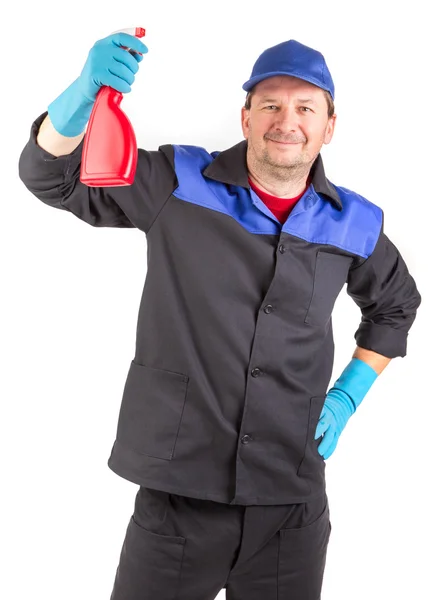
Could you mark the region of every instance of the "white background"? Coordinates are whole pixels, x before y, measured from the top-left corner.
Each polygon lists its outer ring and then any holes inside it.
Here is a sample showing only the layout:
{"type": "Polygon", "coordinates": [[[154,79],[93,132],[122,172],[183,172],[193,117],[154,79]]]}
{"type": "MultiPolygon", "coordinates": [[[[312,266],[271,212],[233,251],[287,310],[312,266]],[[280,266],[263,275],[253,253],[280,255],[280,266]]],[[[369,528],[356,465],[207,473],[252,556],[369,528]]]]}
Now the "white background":
{"type": "MultiPolygon", "coordinates": [[[[166,143],[203,145],[209,152],[225,149],[243,139],[239,114],[246,95],[242,88],[259,54],[268,47],[292,38],[323,52],[335,83],[335,106],[338,117],[332,142],[321,149],[326,173],[331,182],[356,191],[384,209],[387,235],[399,247],[424,299],[409,337],[407,357],[392,360],[348,423],[333,454],[327,461],[327,487],[333,529],[329,545],[322,600],[386,600],[436,597],[438,553],[437,432],[439,398],[436,384],[437,290],[438,163],[438,49],[432,2],[294,2],[290,1],[230,2],[59,2],[44,0],[27,6],[11,5],[2,17],[2,161],[1,426],[2,487],[1,498],[1,596],[6,599],[41,598],[45,600],[109,600],[126,528],[133,509],[137,486],[115,475],[106,465],[114,439],[123,386],[134,351],[137,315],[146,269],[145,235],[134,229],[93,228],[67,212],[48,207],[30,194],[18,177],[18,158],[28,139],[32,122],[79,74],[95,41],[120,28],[145,26],[148,52],[122,105],[134,126],[139,146],[153,150],[166,143]]],[[[361,312],[343,290],[336,304],[333,319],[336,348],[334,380],[351,359],[361,312]]]]}

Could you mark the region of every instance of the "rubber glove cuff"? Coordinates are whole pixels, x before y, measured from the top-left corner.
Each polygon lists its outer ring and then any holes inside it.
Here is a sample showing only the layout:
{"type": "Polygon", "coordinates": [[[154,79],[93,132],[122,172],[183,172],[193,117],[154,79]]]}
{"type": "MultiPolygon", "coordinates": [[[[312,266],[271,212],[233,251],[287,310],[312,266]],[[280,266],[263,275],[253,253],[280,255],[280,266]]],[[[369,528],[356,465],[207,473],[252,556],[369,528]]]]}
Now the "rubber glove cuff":
{"type": "Polygon", "coordinates": [[[374,369],[365,362],[357,358],[353,358],[331,388],[333,390],[340,390],[347,394],[352,404],[353,412],[355,412],[376,379],[378,375],[374,369]]]}
{"type": "Polygon", "coordinates": [[[48,106],[48,113],[53,126],[59,134],[69,137],[75,137],[83,132],[90,117],[94,103],[83,95],[79,89],[78,83],[77,79],[48,106]]]}

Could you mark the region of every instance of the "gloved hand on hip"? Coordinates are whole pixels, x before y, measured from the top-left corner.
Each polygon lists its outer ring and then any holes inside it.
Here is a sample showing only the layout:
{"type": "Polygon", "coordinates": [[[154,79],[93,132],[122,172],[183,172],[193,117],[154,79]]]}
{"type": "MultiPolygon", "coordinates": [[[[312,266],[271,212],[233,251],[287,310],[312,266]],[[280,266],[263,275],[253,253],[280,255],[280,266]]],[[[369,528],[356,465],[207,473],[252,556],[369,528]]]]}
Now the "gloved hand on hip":
{"type": "Polygon", "coordinates": [[[318,439],[324,433],[323,439],[318,447],[318,452],[326,459],[330,457],[334,451],[341,433],[345,427],[349,419],[354,413],[378,375],[368,364],[354,357],[334,385],[327,393],[317,426],[314,439],[318,439]]]}
{"type": "Polygon", "coordinates": [[[137,72],[144,53],[148,52],[147,46],[137,37],[124,32],[117,32],[97,41],[90,50],[85,64],[79,77],[49,105],[48,110],[50,119],[55,129],[61,134],[68,137],[74,137],[83,132],[91,114],[94,102],[101,87],[107,85],[123,93],[129,93],[137,72]],[[124,47],[132,50],[128,51],[124,47]]]}

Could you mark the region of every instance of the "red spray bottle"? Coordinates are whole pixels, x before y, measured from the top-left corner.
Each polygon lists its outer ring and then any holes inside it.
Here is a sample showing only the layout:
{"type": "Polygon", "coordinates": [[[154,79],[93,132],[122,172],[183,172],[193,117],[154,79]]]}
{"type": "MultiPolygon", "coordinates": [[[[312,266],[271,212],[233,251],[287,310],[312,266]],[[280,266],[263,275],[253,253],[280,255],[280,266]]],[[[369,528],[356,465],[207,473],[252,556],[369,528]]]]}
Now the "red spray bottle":
{"type": "MultiPolygon", "coordinates": [[[[102,86],[97,95],[88,123],[83,146],[80,174],[80,181],[90,187],[122,186],[129,185],[133,183],[137,165],[137,143],[133,127],[125,113],[121,110],[120,105],[124,95],[110,86],[102,86]]],[[[119,30],[140,38],[145,36],[145,29],[139,27],[119,30]]],[[[127,49],[127,51],[136,52],[133,50],[127,49]]]]}

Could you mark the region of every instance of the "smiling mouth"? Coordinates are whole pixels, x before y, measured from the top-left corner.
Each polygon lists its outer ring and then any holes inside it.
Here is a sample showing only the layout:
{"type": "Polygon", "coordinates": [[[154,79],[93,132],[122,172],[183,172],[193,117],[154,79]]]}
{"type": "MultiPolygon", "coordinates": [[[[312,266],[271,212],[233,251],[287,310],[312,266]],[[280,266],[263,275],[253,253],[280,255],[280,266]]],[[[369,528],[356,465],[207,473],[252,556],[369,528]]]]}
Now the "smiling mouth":
{"type": "Polygon", "coordinates": [[[269,139],[269,141],[273,141],[272,142],[284,145],[296,145],[302,142],[283,142],[275,140],[269,139]]]}

